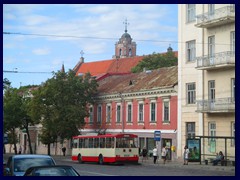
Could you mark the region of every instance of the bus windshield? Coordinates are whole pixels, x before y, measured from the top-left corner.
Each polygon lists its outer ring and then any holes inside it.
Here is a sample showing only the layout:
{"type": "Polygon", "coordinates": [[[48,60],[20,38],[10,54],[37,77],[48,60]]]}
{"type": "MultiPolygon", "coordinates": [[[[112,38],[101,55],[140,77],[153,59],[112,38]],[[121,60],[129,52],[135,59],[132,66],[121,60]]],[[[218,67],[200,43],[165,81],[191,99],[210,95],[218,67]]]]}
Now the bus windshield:
{"type": "Polygon", "coordinates": [[[133,148],[137,147],[136,144],[136,138],[130,138],[123,137],[119,138],[116,138],[116,148],[133,148]]]}

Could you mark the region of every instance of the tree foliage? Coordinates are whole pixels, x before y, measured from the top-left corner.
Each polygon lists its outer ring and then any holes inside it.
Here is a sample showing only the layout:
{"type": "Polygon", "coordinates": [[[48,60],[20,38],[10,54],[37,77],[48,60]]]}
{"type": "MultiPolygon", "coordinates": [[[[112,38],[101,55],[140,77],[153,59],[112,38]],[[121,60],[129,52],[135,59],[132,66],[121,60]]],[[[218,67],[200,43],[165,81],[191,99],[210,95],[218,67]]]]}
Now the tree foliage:
{"type": "Polygon", "coordinates": [[[22,122],[21,120],[25,115],[22,109],[22,98],[19,94],[17,89],[15,88],[7,88],[4,94],[3,108],[4,118],[3,117],[4,125],[4,132],[5,132],[11,137],[9,142],[13,144],[14,144],[15,153],[17,153],[16,150],[16,145],[17,141],[16,136],[16,129],[21,127],[22,126],[22,122]]]}
{"type": "Polygon", "coordinates": [[[152,70],[164,67],[168,67],[177,65],[177,60],[178,62],[177,56],[176,58],[173,52],[168,52],[164,54],[158,54],[154,53],[143,58],[143,60],[136,66],[131,70],[133,73],[142,72],[144,68],[147,70],[152,70]]]}
{"type": "Polygon", "coordinates": [[[93,103],[93,97],[96,92],[97,86],[97,82],[88,73],[83,77],[76,76],[75,72],[70,69],[68,73],[62,72],[58,72],[54,74],[53,78],[47,80],[37,91],[33,92],[34,96],[31,105],[31,117],[36,121],[40,121],[43,127],[41,136],[40,137],[43,144],[49,144],[57,141],[59,137],[63,142],[63,139],[70,139],[74,136],[79,134],[79,129],[83,128],[85,124],[84,119],[88,114],[87,108],[88,103],[93,103]]]}

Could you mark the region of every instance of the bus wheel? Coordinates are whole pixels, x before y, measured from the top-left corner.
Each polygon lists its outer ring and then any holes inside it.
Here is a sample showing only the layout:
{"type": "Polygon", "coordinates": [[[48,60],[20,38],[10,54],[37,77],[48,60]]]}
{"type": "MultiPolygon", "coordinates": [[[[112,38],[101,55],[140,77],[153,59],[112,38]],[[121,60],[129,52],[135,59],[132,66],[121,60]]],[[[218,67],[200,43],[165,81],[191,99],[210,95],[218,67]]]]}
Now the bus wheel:
{"type": "Polygon", "coordinates": [[[83,163],[82,158],[80,153],[78,156],[78,161],[79,163],[83,163]]]}
{"type": "Polygon", "coordinates": [[[101,155],[99,155],[99,164],[102,165],[104,164],[103,160],[103,156],[101,155]]]}

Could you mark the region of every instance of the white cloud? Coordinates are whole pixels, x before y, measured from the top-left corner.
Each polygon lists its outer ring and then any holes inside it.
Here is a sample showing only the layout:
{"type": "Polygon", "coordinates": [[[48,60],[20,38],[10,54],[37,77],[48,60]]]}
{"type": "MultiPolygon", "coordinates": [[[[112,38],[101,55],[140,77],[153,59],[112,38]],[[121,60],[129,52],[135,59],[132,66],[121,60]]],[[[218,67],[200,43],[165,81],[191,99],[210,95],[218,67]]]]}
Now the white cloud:
{"type": "Polygon", "coordinates": [[[41,48],[43,49],[38,48],[40,49],[35,49],[31,52],[33,52],[33,54],[38,55],[46,55],[50,53],[50,50],[47,48],[41,48]]]}

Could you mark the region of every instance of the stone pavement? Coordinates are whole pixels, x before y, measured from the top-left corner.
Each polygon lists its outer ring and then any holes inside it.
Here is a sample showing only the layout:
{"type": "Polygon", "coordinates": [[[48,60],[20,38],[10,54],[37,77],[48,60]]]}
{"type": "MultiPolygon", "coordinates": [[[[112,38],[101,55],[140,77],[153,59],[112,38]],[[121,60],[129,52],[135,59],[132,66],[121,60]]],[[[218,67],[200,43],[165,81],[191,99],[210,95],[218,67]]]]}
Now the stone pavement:
{"type": "Polygon", "coordinates": [[[185,168],[194,169],[208,170],[215,171],[220,171],[235,172],[235,166],[230,165],[226,166],[221,166],[220,163],[216,166],[213,166],[212,163],[208,163],[208,165],[205,164],[205,162],[201,162],[201,165],[200,162],[189,162],[188,165],[183,165],[183,161],[182,159],[178,159],[173,161],[169,160],[164,165],[163,162],[161,159],[158,159],[156,164],[153,163],[153,158],[148,158],[148,160],[146,160],[142,161],[141,156],[139,162],[140,163],[143,165],[147,165],[146,166],[150,165],[157,166],[164,166],[180,168],[187,169],[185,168]]]}

